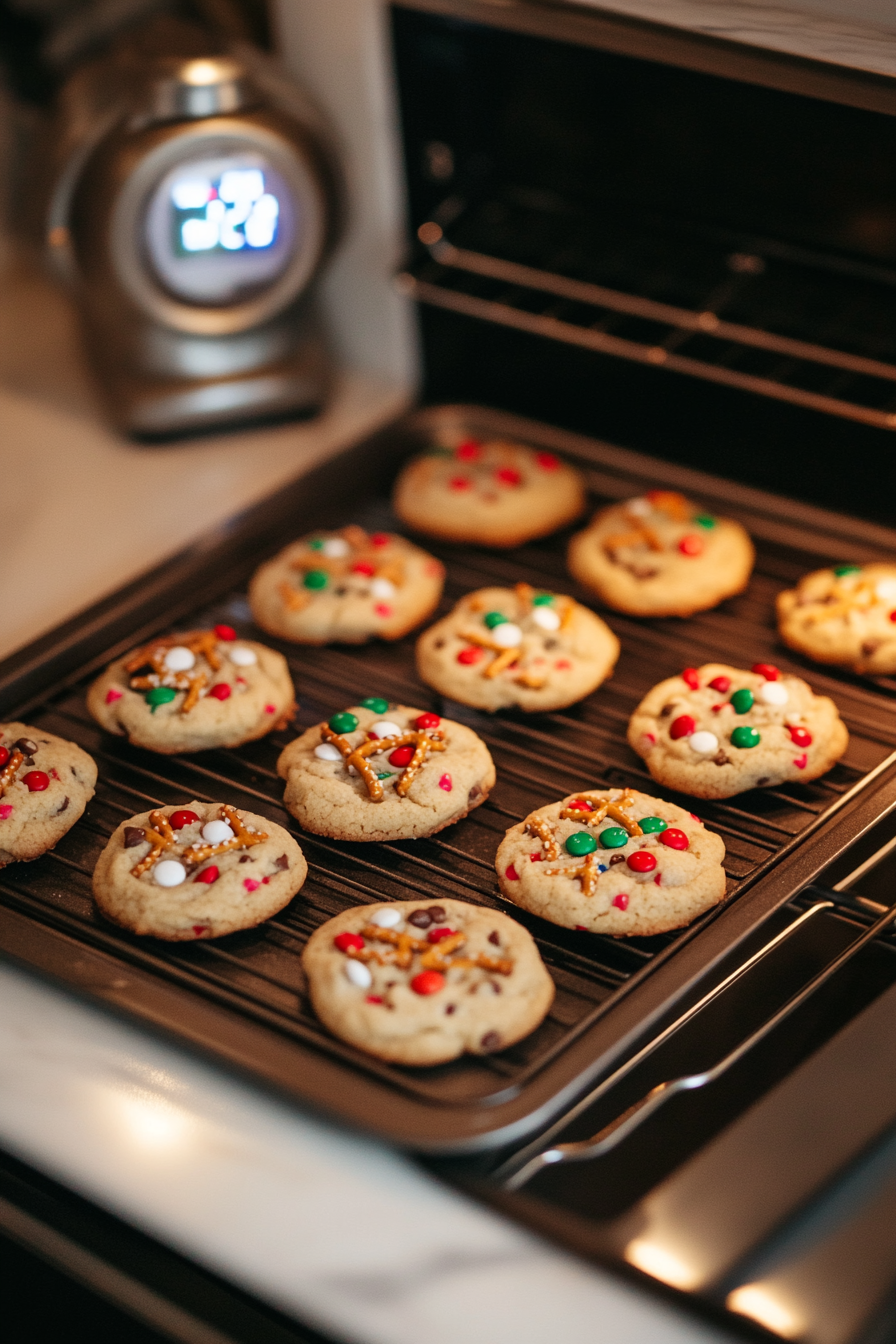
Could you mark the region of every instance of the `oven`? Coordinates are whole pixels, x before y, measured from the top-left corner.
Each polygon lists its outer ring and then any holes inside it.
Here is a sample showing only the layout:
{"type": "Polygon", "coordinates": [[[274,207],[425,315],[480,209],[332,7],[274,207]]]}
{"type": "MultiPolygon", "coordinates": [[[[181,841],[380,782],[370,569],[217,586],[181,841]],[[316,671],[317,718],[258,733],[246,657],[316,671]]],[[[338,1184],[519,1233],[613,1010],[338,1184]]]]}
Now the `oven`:
{"type": "MultiPolygon", "coordinates": [[[[842,1344],[891,1339],[896,1328],[896,934],[896,679],[860,677],[805,662],[777,641],[774,595],[812,567],[890,558],[896,549],[892,496],[896,426],[896,88],[881,56],[861,70],[580,5],[410,0],[385,12],[404,185],[407,249],[392,281],[418,325],[422,403],[188,550],[5,662],[0,671],[1,711],[76,740],[100,763],[100,786],[83,822],[39,863],[0,872],[0,945],[4,958],[214,1061],[281,1100],[397,1146],[441,1180],[728,1334],[842,1344]],[[274,764],[291,731],[233,751],[163,759],[102,736],[85,711],[84,687],[99,666],[165,627],[223,622],[249,633],[246,581],[261,559],[310,526],[390,526],[389,486],[409,453],[457,434],[510,436],[568,457],[585,473],[593,507],[657,486],[685,491],[746,524],[757,544],[758,563],[747,592],[687,621],[607,616],[624,649],[614,677],[584,704],[538,717],[450,708],[487,740],[500,780],[490,800],[459,825],[427,841],[354,847],[300,834],[312,873],[298,901],[259,930],[197,945],[151,945],[103,924],[89,899],[92,863],[119,819],[148,805],[221,795],[287,825],[274,764]],[[698,809],[726,841],[727,900],[683,932],[623,941],[560,929],[513,910],[534,935],[559,992],[545,1024],[512,1050],[415,1072],[364,1057],[326,1035],[311,1010],[298,956],[312,930],[341,909],[374,899],[458,897],[500,909],[492,858],[501,834],[543,800],[580,787],[650,784],[624,739],[627,718],[649,686],[683,666],[711,660],[779,663],[835,699],[851,734],[847,756],[817,782],[761,789],[698,809]]],[[[409,640],[371,650],[283,648],[299,688],[299,727],[318,722],[334,698],[420,701],[409,640]]],[[[471,587],[518,580],[562,589],[566,534],[504,554],[434,545],[448,572],[444,609],[471,587]]]]}

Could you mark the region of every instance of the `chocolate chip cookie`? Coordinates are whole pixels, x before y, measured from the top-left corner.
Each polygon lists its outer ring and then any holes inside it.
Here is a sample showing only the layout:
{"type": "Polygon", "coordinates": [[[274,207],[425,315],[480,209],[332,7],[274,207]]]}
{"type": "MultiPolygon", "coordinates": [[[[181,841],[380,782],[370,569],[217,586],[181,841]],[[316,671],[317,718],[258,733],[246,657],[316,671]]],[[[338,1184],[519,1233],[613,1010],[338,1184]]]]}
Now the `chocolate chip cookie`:
{"type": "Polygon", "coordinates": [[[796,588],[778,594],[777,615],[781,637],[788,646],[818,662],[847,668],[857,673],[871,675],[889,675],[896,671],[896,564],[875,563],[866,565],[845,564],[815,571],[801,578],[796,588]]]}
{"type": "Polygon", "coordinates": [[[43,730],[18,722],[0,723],[0,867],[16,861],[31,861],[53,848],[80,818],[94,793],[98,770],[93,759],[77,745],[43,730]]]}

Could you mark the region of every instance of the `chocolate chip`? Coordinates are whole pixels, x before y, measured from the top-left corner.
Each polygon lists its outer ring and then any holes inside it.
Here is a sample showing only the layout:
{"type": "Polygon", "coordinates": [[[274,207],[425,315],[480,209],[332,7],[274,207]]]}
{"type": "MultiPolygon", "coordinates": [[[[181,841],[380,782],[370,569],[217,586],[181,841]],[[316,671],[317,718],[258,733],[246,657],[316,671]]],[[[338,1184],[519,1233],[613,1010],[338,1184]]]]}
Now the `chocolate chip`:
{"type": "Polygon", "coordinates": [[[861,648],[863,655],[868,656],[872,655],[880,648],[883,641],[876,639],[863,641],[861,648]]]}
{"type": "Polygon", "coordinates": [[[424,929],[429,927],[433,921],[429,912],[424,909],[419,909],[411,913],[408,917],[408,923],[417,928],[424,929]]]}
{"type": "Polygon", "coordinates": [[[721,748],[712,761],[718,766],[723,766],[726,764],[730,763],[730,759],[721,748]]]}
{"type": "Polygon", "coordinates": [[[276,858],[274,865],[277,870],[283,871],[289,868],[289,861],[286,855],[284,854],[276,858]]]}
{"type": "Polygon", "coordinates": [[[633,577],[639,580],[647,580],[657,576],[659,572],[656,568],[652,567],[624,563],[623,567],[629,571],[633,577]]]}
{"type": "Polygon", "coordinates": [[[63,812],[68,808],[70,800],[66,795],[61,805],[56,809],[56,815],[57,815],[63,812]]]}
{"type": "Polygon", "coordinates": [[[445,1008],[445,1015],[452,1015],[456,1010],[456,1005],[452,1004],[448,1004],[445,1008]]]}
{"type": "Polygon", "coordinates": [[[480,797],[482,793],[481,785],[475,784],[469,789],[468,800],[471,802],[480,797]]]}
{"type": "Polygon", "coordinates": [[[436,649],[440,649],[444,647],[446,642],[445,640],[440,638],[436,640],[434,646],[436,649]]]}
{"type": "Polygon", "coordinates": [[[142,827],[127,826],[124,832],[124,847],[129,848],[134,847],[145,840],[145,831],[142,827]]]}
{"type": "Polygon", "coordinates": [[[245,854],[240,857],[239,862],[242,863],[251,862],[251,855],[245,854]]]}
{"type": "Polygon", "coordinates": [[[660,712],[660,717],[667,717],[674,711],[677,706],[677,702],[669,702],[663,706],[660,712]]]}
{"type": "Polygon", "coordinates": [[[771,777],[761,777],[757,782],[757,788],[768,784],[771,777]]]}
{"type": "Polygon", "coordinates": [[[29,756],[25,758],[22,764],[28,767],[31,767],[35,765],[34,758],[29,756]]]}
{"type": "Polygon", "coordinates": [[[438,905],[434,905],[428,908],[428,913],[433,923],[443,923],[446,918],[446,913],[444,907],[438,905]]]}
{"type": "Polygon", "coordinates": [[[500,1034],[496,1031],[492,1030],[485,1033],[482,1038],[480,1044],[482,1049],[488,1051],[496,1050],[500,1046],[501,1042],[500,1034]]]}
{"type": "Polygon", "coordinates": [[[558,640],[551,638],[543,640],[543,646],[546,651],[551,651],[557,648],[559,644],[558,640]]]}
{"type": "Polygon", "coordinates": [[[502,988],[500,984],[496,981],[492,980],[490,983],[494,993],[497,994],[502,994],[502,988]]]}
{"type": "Polygon", "coordinates": [[[488,938],[488,942],[496,946],[500,946],[500,937],[497,931],[497,929],[489,934],[488,938]]]}
{"type": "Polygon", "coordinates": [[[73,765],[72,767],[70,767],[72,775],[77,779],[79,779],[79,777],[76,769],[73,765]]]}
{"type": "Polygon", "coordinates": [[[616,854],[611,857],[609,861],[609,866],[613,866],[624,862],[626,857],[620,854],[616,854]]]}
{"type": "Polygon", "coordinates": [[[345,586],[339,586],[334,589],[334,595],[340,597],[345,596],[348,590],[345,586]]]}
{"type": "Polygon", "coordinates": [[[17,740],[14,745],[14,749],[21,750],[25,756],[30,756],[36,753],[38,749],[37,744],[27,738],[24,737],[17,740]]]}

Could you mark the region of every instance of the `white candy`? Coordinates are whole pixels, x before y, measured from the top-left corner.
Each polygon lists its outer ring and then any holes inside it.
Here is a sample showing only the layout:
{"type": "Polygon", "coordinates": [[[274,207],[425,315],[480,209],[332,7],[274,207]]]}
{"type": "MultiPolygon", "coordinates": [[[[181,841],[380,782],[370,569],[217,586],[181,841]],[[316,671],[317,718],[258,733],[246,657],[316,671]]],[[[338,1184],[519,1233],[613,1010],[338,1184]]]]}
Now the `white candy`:
{"type": "Polygon", "coordinates": [[[378,599],[385,599],[393,597],[396,591],[395,585],[387,579],[383,578],[374,578],[370,585],[370,591],[372,596],[378,599]]]}
{"type": "Polygon", "coordinates": [[[229,651],[229,656],[232,663],[237,666],[244,667],[250,666],[257,663],[257,656],[254,650],[245,646],[237,645],[229,651]]]}
{"type": "Polygon", "coordinates": [[[342,760],[341,752],[331,743],[325,742],[317,746],[314,750],[314,754],[318,759],[330,761],[342,760]]]}
{"type": "Polygon", "coordinates": [[[231,827],[225,820],[213,820],[202,826],[201,836],[207,843],[218,844],[233,838],[234,833],[231,827]]]}
{"type": "Polygon", "coordinates": [[[548,631],[556,631],[559,627],[561,623],[558,613],[551,607],[542,605],[537,607],[533,610],[532,617],[534,623],[542,629],[548,631]]]}
{"type": "Polygon", "coordinates": [[[374,733],[378,739],[402,735],[405,730],[395,723],[387,720],[382,720],[374,723],[368,731],[374,733]]]}
{"type": "Polygon", "coordinates": [[[162,887],[174,887],[184,882],[187,876],[186,869],[183,864],[176,860],[169,859],[161,861],[154,866],[153,873],[155,882],[162,887]]]}
{"type": "Polygon", "coordinates": [[[170,672],[184,672],[193,668],[196,661],[195,655],[186,646],[174,646],[167,651],[163,661],[165,669],[170,672]]]}
{"type": "Polygon", "coordinates": [[[493,642],[503,649],[515,648],[522,642],[523,633],[519,626],[513,623],[508,622],[496,626],[491,632],[493,642]]]}
{"type": "Polygon", "coordinates": [[[341,558],[346,556],[349,552],[350,548],[348,542],[342,538],[328,538],[323,543],[321,551],[325,556],[333,558],[341,558]]]}
{"type": "Polygon", "coordinates": [[[719,741],[716,735],[707,730],[702,730],[691,735],[688,740],[690,746],[697,754],[706,755],[715,753],[719,746],[719,741]]]}
{"type": "Polygon", "coordinates": [[[625,502],[626,509],[632,514],[639,517],[644,517],[648,515],[652,512],[652,507],[649,501],[643,497],[637,497],[625,502]]]}
{"type": "Polygon", "coordinates": [[[789,699],[789,694],[785,686],[780,681],[767,681],[758,690],[758,698],[764,703],[771,706],[781,706],[787,703],[789,699]]]}
{"type": "Polygon", "coordinates": [[[402,922],[402,915],[400,911],[393,907],[387,907],[376,912],[371,918],[370,922],[378,927],[387,928],[393,928],[402,922]]]}
{"type": "Polygon", "coordinates": [[[896,578],[883,578],[878,581],[875,586],[875,590],[878,597],[883,601],[888,603],[892,603],[896,602],[896,578]]]}
{"type": "Polygon", "coordinates": [[[344,965],[344,973],[347,979],[354,985],[363,989],[369,988],[372,983],[372,974],[364,963],[354,959],[349,959],[344,965]]]}

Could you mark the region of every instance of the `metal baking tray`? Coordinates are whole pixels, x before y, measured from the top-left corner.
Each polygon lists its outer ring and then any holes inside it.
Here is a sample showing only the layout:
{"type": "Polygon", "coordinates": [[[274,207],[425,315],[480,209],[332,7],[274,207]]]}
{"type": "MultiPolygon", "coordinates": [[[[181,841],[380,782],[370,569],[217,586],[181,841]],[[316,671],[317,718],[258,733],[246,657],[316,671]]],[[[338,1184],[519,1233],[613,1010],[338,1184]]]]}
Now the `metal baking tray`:
{"type": "MultiPolygon", "coordinates": [[[[774,594],[808,569],[827,562],[875,560],[896,552],[896,533],[493,410],[444,405],[419,410],[333,458],[149,574],[0,664],[0,718],[21,718],[80,743],[99,763],[98,790],[84,817],[50,855],[0,870],[0,953],[249,1074],[255,1081],[357,1127],[424,1153],[458,1154],[508,1146],[547,1124],[699,994],[762,923],[896,803],[896,680],[868,681],[803,663],[778,645],[773,616],[774,594]],[[690,620],[650,621],[603,613],[622,641],[622,654],[613,678],[581,704],[553,714],[489,716],[442,700],[415,679],[412,636],[395,644],[313,649],[277,643],[289,660],[300,705],[294,728],[237,749],[167,759],[103,734],[85,711],[84,687],[107,661],[158,632],[224,622],[254,634],[245,595],[247,580],[259,562],[307,529],[354,522],[376,529],[393,527],[388,490],[403,459],[445,433],[509,436],[562,453],[584,470],[594,506],[657,486],[682,489],[746,523],[758,545],[757,569],[746,593],[690,620]],[[504,830],[543,802],[584,786],[655,787],[624,740],[627,718],[642,695],[658,679],[707,660],[775,662],[835,697],[852,737],[846,758],[820,781],[761,790],[696,809],[727,843],[728,900],[685,932],[629,941],[564,930],[510,909],[532,932],[558,988],[554,1007],[538,1031],[508,1051],[420,1071],[384,1064],[331,1038],[312,1013],[300,966],[301,947],[316,926],[349,905],[390,898],[433,900],[450,896],[500,908],[492,859],[504,830]],[[275,759],[292,734],[371,693],[437,710],[475,727],[495,757],[499,781],[488,802],[460,823],[427,840],[377,845],[346,844],[304,834],[283,809],[275,759]],[[130,936],[99,918],[89,894],[92,868],[109,834],[123,818],[153,805],[185,802],[194,797],[245,806],[294,831],[310,863],[309,881],[288,908],[260,928],[213,942],[170,945],[130,936]]],[[[563,564],[568,532],[505,554],[431,543],[448,568],[442,612],[473,586],[520,581],[576,593],[563,564]]]]}

